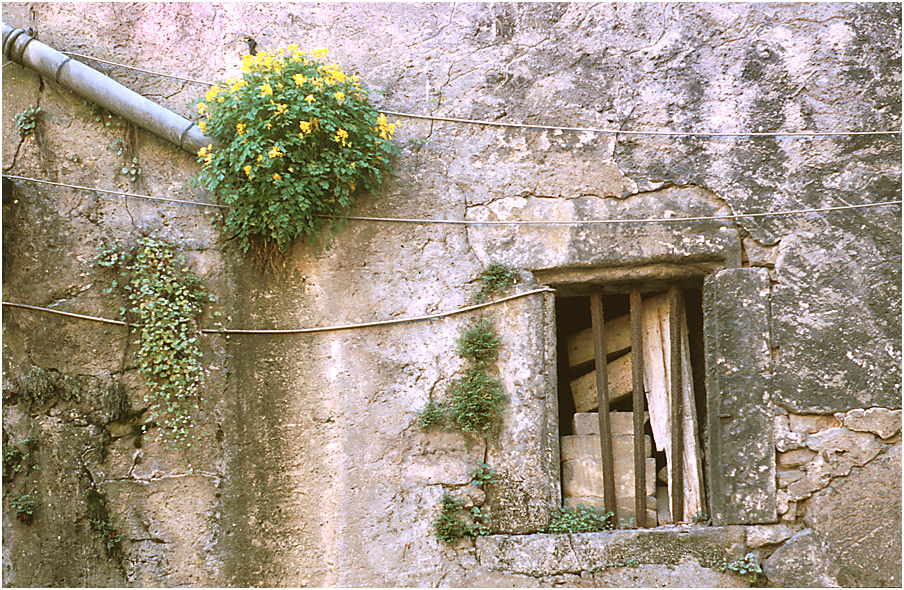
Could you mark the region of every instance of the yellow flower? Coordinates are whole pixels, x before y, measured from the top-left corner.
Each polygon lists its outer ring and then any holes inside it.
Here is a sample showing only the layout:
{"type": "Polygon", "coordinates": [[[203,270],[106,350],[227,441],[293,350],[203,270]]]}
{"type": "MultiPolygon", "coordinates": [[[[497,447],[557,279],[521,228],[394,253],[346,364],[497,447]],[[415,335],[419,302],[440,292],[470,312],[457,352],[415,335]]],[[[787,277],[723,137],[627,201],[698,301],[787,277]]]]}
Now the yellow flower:
{"type": "Polygon", "coordinates": [[[252,169],[252,166],[250,165],[246,165],[243,169],[248,177],[250,178],[252,169]]]}
{"type": "Polygon", "coordinates": [[[272,126],[271,122],[268,121],[265,126],[266,126],[267,129],[271,129],[272,127],[272,126]]]}
{"type": "Polygon", "coordinates": [[[327,49],[323,48],[325,49],[318,49],[313,51],[311,55],[315,58],[326,57],[327,53],[327,49]]]}
{"type": "Polygon", "coordinates": [[[238,123],[236,126],[238,135],[241,136],[243,135],[245,130],[247,127],[247,125],[242,123],[238,123]]]}
{"type": "Polygon", "coordinates": [[[285,104],[280,104],[278,105],[277,106],[277,112],[281,114],[282,113],[286,111],[287,107],[287,105],[285,104]]]}
{"type": "Polygon", "coordinates": [[[273,177],[274,182],[280,180],[280,175],[274,172],[273,177]]]}
{"type": "Polygon", "coordinates": [[[311,132],[311,128],[312,126],[310,122],[306,121],[299,121],[299,126],[302,132],[306,133],[310,133],[311,132]]]}
{"type": "Polygon", "coordinates": [[[271,86],[268,82],[267,84],[265,84],[260,87],[261,95],[263,97],[274,94],[271,86]]]}
{"type": "Polygon", "coordinates": [[[298,86],[302,86],[307,80],[307,79],[304,75],[300,74],[295,74],[294,76],[293,74],[293,79],[298,86]]]}
{"type": "Polygon", "coordinates": [[[199,112],[199,114],[204,114],[207,108],[207,106],[205,103],[201,102],[202,103],[198,103],[197,108],[199,112]]]}
{"type": "Polygon", "coordinates": [[[257,160],[257,162],[261,162],[262,160],[263,155],[262,157],[262,155],[258,155],[257,160]]]}
{"type": "Polygon", "coordinates": [[[204,158],[202,157],[206,157],[208,152],[206,145],[205,147],[202,147],[198,152],[198,156],[204,158]]]}
{"type": "Polygon", "coordinates": [[[338,129],[335,136],[333,141],[341,142],[344,147],[346,144],[346,140],[348,137],[348,132],[342,129],[338,129]]]}
{"type": "Polygon", "coordinates": [[[201,121],[197,123],[199,128],[202,132],[206,133],[207,129],[207,122],[205,121],[201,121]]]}
{"type": "Polygon", "coordinates": [[[269,152],[268,155],[271,158],[282,157],[283,153],[277,145],[274,145],[269,152]]]}
{"type": "Polygon", "coordinates": [[[344,93],[340,91],[335,93],[334,96],[336,99],[340,104],[344,102],[345,98],[345,97],[344,93]]]}
{"type": "Polygon", "coordinates": [[[206,101],[211,102],[215,98],[217,94],[220,90],[218,86],[214,86],[207,92],[206,97],[206,101]]]}
{"type": "Polygon", "coordinates": [[[313,103],[316,99],[312,96],[314,95],[307,95],[304,100],[310,103],[313,103]]]}
{"type": "Polygon", "coordinates": [[[223,103],[225,99],[223,99],[225,98],[221,96],[217,98],[217,102],[219,103],[223,103]]]}

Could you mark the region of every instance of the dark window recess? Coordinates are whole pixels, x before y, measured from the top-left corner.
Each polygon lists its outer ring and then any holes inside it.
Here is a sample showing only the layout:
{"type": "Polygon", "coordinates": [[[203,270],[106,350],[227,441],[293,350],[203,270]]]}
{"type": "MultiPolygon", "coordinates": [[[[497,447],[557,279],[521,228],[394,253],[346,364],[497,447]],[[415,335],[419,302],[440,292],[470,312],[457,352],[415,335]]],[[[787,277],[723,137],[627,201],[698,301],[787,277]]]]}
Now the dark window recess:
{"type": "Polygon", "coordinates": [[[585,505],[614,511],[620,528],[651,527],[667,523],[700,521],[706,510],[703,449],[706,402],[704,375],[702,289],[681,289],[665,285],[658,291],[641,292],[627,287],[621,292],[609,286],[591,291],[591,296],[559,297],[556,304],[563,503],[568,506],[585,505]],[[608,412],[598,412],[601,400],[608,412]]]}

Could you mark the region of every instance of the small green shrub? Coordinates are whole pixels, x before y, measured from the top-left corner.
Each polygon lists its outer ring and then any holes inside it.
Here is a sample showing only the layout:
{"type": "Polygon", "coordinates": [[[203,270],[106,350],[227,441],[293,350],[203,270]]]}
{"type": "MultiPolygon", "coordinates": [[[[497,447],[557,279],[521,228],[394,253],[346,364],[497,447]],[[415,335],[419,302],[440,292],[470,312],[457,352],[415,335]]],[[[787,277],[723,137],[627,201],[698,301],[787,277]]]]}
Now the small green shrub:
{"type": "Polygon", "coordinates": [[[480,487],[488,484],[495,483],[495,470],[489,465],[480,461],[475,468],[468,470],[468,474],[472,479],[471,483],[476,486],[480,487]]]}
{"type": "Polygon", "coordinates": [[[37,441],[34,437],[30,436],[17,444],[3,442],[3,481],[8,483],[15,479],[16,475],[24,470],[28,470],[37,469],[35,458],[32,453],[37,447],[37,441]],[[22,444],[29,452],[23,453],[19,448],[22,444]]]}
{"type": "Polygon", "coordinates": [[[35,500],[28,494],[18,495],[10,494],[10,506],[14,511],[17,518],[26,524],[30,524],[33,520],[33,516],[36,510],[37,505],[35,500]]]}
{"type": "Polygon", "coordinates": [[[453,543],[462,538],[471,534],[471,526],[458,515],[459,510],[463,509],[463,504],[448,493],[442,496],[442,507],[441,512],[435,523],[436,537],[440,540],[447,543],[453,543]]]}
{"type": "Polygon", "coordinates": [[[204,304],[212,301],[197,276],[188,267],[173,245],[161,239],[146,237],[140,239],[135,247],[127,249],[120,246],[114,246],[103,250],[95,261],[98,266],[109,268],[119,276],[112,284],[121,288],[127,300],[126,318],[138,320],[138,368],[148,384],[145,400],[150,410],[150,420],[162,427],[164,436],[176,447],[191,446],[190,433],[193,415],[200,400],[205,373],[201,360],[199,319],[204,304]]]}
{"type": "Polygon", "coordinates": [[[253,247],[262,256],[280,255],[297,239],[318,237],[324,227],[331,228],[342,222],[335,217],[345,215],[355,196],[376,189],[390,169],[390,157],[398,151],[390,140],[398,124],[389,122],[370,105],[366,90],[355,76],[347,76],[338,65],[326,61],[326,49],[307,54],[295,46],[243,58],[242,75],[215,86],[197,104],[198,112],[205,117],[198,126],[223,144],[215,150],[212,145],[201,149],[198,155],[202,168],[196,180],[230,206],[225,225],[245,251],[253,247]]]}
{"type": "Polygon", "coordinates": [[[602,509],[579,505],[575,507],[562,506],[554,516],[548,529],[549,533],[575,533],[594,532],[613,529],[612,519],[613,513],[602,509]]]}
{"type": "Polygon", "coordinates": [[[101,393],[101,399],[102,413],[105,423],[118,421],[125,417],[129,412],[129,400],[124,386],[118,382],[113,382],[108,385],[103,387],[101,393]]]}
{"type": "Polygon", "coordinates": [[[115,529],[110,519],[109,513],[106,504],[106,498],[96,490],[92,488],[87,491],[86,499],[88,519],[92,529],[97,535],[103,544],[107,555],[112,555],[117,551],[121,543],[122,537],[115,529]]]}
{"type": "Polygon", "coordinates": [[[481,283],[481,287],[477,295],[478,302],[485,301],[490,297],[503,291],[513,284],[518,276],[517,272],[498,262],[492,262],[477,276],[481,283]]]}
{"type": "Polygon", "coordinates": [[[445,421],[445,410],[443,406],[430,399],[418,415],[419,424],[423,430],[434,426],[443,424],[445,421]]]}
{"type": "Polygon", "coordinates": [[[740,575],[747,575],[749,583],[755,583],[763,571],[761,566],[759,565],[757,556],[751,552],[746,554],[744,558],[729,563],[727,559],[723,558],[714,565],[713,569],[720,572],[730,571],[740,575]]]}
{"type": "Polygon", "coordinates": [[[457,345],[457,352],[461,356],[480,366],[488,365],[497,359],[501,340],[497,335],[491,321],[487,318],[483,318],[463,331],[457,345]]]}
{"type": "Polygon", "coordinates": [[[30,404],[42,405],[54,395],[55,389],[53,380],[47,371],[40,367],[36,366],[32,366],[27,376],[21,380],[16,392],[19,397],[24,399],[30,404]]]}
{"type": "Polygon", "coordinates": [[[477,366],[468,369],[465,376],[452,382],[449,389],[451,396],[449,415],[453,423],[466,432],[474,434],[486,434],[493,431],[498,426],[508,396],[504,393],[501,381],[490,376],[477,366]]]}
{"type": "Polygon", "coordinates": [[[489,514],[477,506],[472,506],[468,511],[474,524],[467,523],[459,514],[465,509],[463,503],[447,493],[442,498],[442,508],[439,516],[435,522],[436,538],[446,543],[453,543],[464,537],[471,536],[485,535],[491,532],[489,514]]]}
{"type": "Polygon", "coordinates": [[[3,481],[7,482],[12,481],[15,477],[23,468],[22,462],[25,457],[15,444],[3,443],[3,481]]]}
{"type": "Polygon", "coordinates": [[[24,137],[34,132],[37,122],[37,120],[42,111],[39,106],[33,106],[28,108],[24,111],[15,115],[15,118],[17,123],[19,134],[24,137]]]}

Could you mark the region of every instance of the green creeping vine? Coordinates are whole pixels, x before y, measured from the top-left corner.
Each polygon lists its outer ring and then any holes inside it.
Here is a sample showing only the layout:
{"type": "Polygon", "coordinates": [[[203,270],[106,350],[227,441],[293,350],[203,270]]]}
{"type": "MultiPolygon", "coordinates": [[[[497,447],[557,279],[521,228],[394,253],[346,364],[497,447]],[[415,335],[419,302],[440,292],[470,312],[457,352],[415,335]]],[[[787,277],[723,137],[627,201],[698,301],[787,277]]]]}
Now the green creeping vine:
{"type": "Polygon", "coordinates": [[[15,115],[15,118],[17,123],[19,134],[24,137],[33,133],[36,126],[38,117],[43,112],[39,106],[31,106],[24,111],[15,115]]]}
{"type": "Polygon", "coordinates": [[[377,188],[390,168],[390,157],[398,151],[390,140],[398,124],[389,122],[369,102],[367,92],[355,76],[347,76],[338,65],[326,61],[326,49],[307,54],[295,47],[243,57],[242,75],[213,87],[196,105],[203,118],[198,127],[223,143],[218,149],[212,145],[202,148],[198,155],[202,168],[196,180],[231,207],[225,222],[244,250],[253,249],[257,261],[265,264],[280,255],[298,238],[316,239],[323,227],[337,226],[336,217],[346,213],[355,196],[377,188]]]}
{"type": "Polygon", "coordinates": [[[37,505],[36,501],[28,494],[19,495],[9,494],[10,506],[14,511],[17,518],[25,524],[31,524],[37,505]]]}
{"type": "Polygon", "coordinates": [[[176,447],[191,446],[189,430],[192,424],[192,417],[200,398],[205,372],[201,362],[199,319],[204,304],[212,301],[198,278],[188,267],[173,245],[161,239],[146,237],[140,239],[135,247],[127,249],[117,246],[104,249],[95,261],[98,266],[109,268],[118,274],[119,280],[113,280],[113,287],[120,286],[129,304],[123,311],[126,317],[138,319],[138,368],[149,386],[145,399],[151,412],[150,421],[162,427],[164,435],[176,447]]]}

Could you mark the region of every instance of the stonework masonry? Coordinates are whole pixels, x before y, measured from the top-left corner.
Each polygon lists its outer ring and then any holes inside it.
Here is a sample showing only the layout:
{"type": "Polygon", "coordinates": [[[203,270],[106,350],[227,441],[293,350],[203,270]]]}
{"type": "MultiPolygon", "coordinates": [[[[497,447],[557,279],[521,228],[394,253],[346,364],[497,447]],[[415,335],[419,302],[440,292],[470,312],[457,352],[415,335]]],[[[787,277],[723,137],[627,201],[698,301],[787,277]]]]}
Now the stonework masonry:
{"type": "MultiPolygon", "coordinates": [[[[351,221],[328,238],[292,246],[282,275],[262,275],[223,230],[221,211],[14,180],[3,187],[3,300],[118,320],[121,301],[91,260],[104,245],[151,235],[174,241],[217,300],[203,318],[234,328],[286,328],[351,324],[453,311],[476,303],[479,273],[493,260],[518,271],[511,295],[547,286],[554,289],[438,320],[309,334],[208,334],[201,339],[207,378],[196,421],[197,443],[189,454],[168,448],[143,421],[145,384],[138,373],[134,333],[117,326],[3,306],[3,584],[10,586],[288,586],[576,586],[901,586],[901,205],[758,217],[745,215],[900,200],[901,135],[656,137],[650,136],[498,127],[391,116],[400,123],[395,175],[352,207],[352,216],[481,221],[576,221],[695,218],[690,221],[567,225],[452,225],[351,221]],[[556,302],[586,293],[589,285],[638,284],[650,293],[672,280],[702,292],[701,436],[708,512],[695,523],[577,534],[545,533],[563,498],[556,302]],[[461,329],[489,317],[502,342],[492,371],[509,397],[498,434],[485,438],[418,423],[427,400],[442,401],[467,364],[453,352],[461,329]],[[446,545],[433,528],[446,492],[489,515],[484,534],[446,545]],[[54,388],[32,403],[13,394],[29,375],[48,374],[54,388]],[[494,481],[478,489],[468,472],[481,462],[495,468],[494,481]],[[30,525],[16,515],[23,495],[36,502],[30,525]],[[764,570],[753,579],[737,572],[745,562],[764,570]],[[103,516],[116,531],[105,537],[103,516]]],[[[900,130],[901,4],[447,3],[3,3],[3,21],[55,48],[191,79],[222,80],[237,74],[252,37],[258,49],[321,48],[369,87],[376,108],[404,113],[563,127],[641,130],[764,132],[900,130]]],[[[4,174],[162,197],[216,202],[191,184],[198,158],[95,109],[37,73],[9,64],[3,66],[2,159],[4,174]],[[34,134],[20,136],[15,116],[33,105],[42,108],[34,134]],[[143,169],[135,181],[123,172],[123,143],[143,169]]],[[[206,86],[93,62],[120,83],[176,112],[197,119],[190,103],[208,90],[206,86]]]]}

